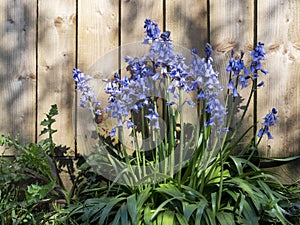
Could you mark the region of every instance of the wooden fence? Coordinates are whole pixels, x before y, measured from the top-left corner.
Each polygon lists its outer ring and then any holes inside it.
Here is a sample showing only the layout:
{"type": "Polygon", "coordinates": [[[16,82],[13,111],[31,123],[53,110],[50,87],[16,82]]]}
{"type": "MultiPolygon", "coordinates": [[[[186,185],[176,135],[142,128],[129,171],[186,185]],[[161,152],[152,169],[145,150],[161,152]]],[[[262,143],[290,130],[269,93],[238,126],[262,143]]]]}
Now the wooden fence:
{"type": "MultiPolygon", "coordinates": [[[[124,44],[143,40],[143,23],[146,17],[158,22],[161,28],[172,32],[172,40],[179,46],[202,49],[206,42],[210,42],[214,49],[214,58],[221,76],[228,76],[225,72],[227,61],[233,48],[237,51],[250,51],[258,40],[266,43],[267,59],[264,65],[270,73],[259,78],[265,81],[266,85],[257,92],[257,97],[252,103],[251,113],[247,115],[247,125],[251,125],[256,120],[260,121],[273,106],[278,109],[279,120],[277,126],[272,129],[274,138],[262,144],[261,154],[269,156],[291,156],[300,154],[300,13],[300,1],[295,0],[168,0],[16,0],[0,0],[0,7],[0,106],[0,134],[18,134],[22,142],[38,140],[40,131],[39,123],[52,104],[57,104],[59,111],[56,126],[58,132],[55,136],[55,143],[70,146],[75,153],[82,151],[75,146],[74,129],[72,125],[74,86],[71,76],[73,67],[77,67],[84,71],[106,53],[124,44]]],[[[300,167],[295,171],[294,164],[286,168],[299,175],[300,167]]]]}

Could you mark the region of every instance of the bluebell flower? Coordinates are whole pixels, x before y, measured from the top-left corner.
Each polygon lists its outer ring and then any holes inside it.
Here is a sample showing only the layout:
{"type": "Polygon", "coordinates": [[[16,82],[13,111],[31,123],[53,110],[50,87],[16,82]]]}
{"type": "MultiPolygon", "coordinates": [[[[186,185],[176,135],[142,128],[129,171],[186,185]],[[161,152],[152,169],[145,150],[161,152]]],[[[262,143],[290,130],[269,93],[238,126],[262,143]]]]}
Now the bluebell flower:
{"type": "Polygon", "coordinates": [[[155,110],[153,113],[152,111],[152,113],[145,116],[147,118],[151,121],[154,120],[158,119],[159,115],[155,110]]]}
{"type": "Polygon", "coordinates": [[[215,124],[212,118],[210,118],[203,124],[206,126],[210,126],[215,124]]]}
{"type": "Polygon", "coordinates": [[[218,130],[223,130],[224,123],[224,119],[223,119],[226,114],[226,109],[219,100],[218,96],[220,92],[223,88],[220,84],[218,77],[218,73],[214,71],[212,65],[213,59],[209,56],[212,52],[211,46],[208,44],[205,49],[206,57],[201,59],[196,55],[198,51],[192,50],[191,53],[192,57],[189,68],[190,68],[189,74],[189,78],[193,80],[189,84],[190,91],[198,91],[197,100],[205,100],[206,106],[205,110],[209,115],[209,119],[203,123],[205,126],[209,126],[216,125],[218,130]]]}
{"type": "Polygon", "coordinates": [[[198,95],[197,98],[197,100],[201,100],[205,99],[205,95],[204,91],[201,90],[198,95]]]}
{"type": "Polygon", "coordinates": [[[199,49],[193,48],[191,51],[192,54],[198,54],[199,51],[197,50],[199,49]]]}
{"type": "Polygon", "coordinates": [[[256,85],[259,87],[264,86],[264,82],[262,81],[256,85]]]}
{"type": "Polygon", "coordinates": [[[251,52],[252,60],[250,68],[250,71],[253,72],[257,73],[258,69],[259,70],[263,73],[266,74],[269,72],[263,68],[261,62],[261,60],[265,60],[265,55],[266,53],[263,47],[265,43],[261,42],[260,41],[253,51],[251,52]]]}
{"type": "Polygon", "coordinates": [[[193,106],[195,105],[195,102],[191,100],[187,100],[188,105],[193,106]]]}
{"type": "Polygon", "coordinates": [[[269,113],[265,116],[264,121],[262,124],[263,126],[258,132],[258,137],[262,137],[263,135],[267,135],[269,140],[273,138],[269,130],[271,126],[274,126],[277,119],[277,109],[273,107],[271,113],[269,113]]]}
{"type": "Polygon", "coordinates": [[[95,115],[101,115],[102,113],[100,109],[101,104],[100,101],[98,101],[94,92],[89,84],[89,82],[91,79],[92,78],[87,75],[86,75],[76,68],[74,68],[73,71],[73,78],[74,80],[77,84],[77,92],[79,92],[81,93],[80,102],[80,106],[84,108],[86,108],[88,103],[89,105],[90,103],[90,110],[92,110],[93,111],[95,115]]]}
{"type": "Polygon", "coordinates": [[[112,130],[111,130],[109,135],[112,137],[116,135],[116,128],[112,128],[112,130]]]}
{"type": "MultiPolygon", "coordinates": [[[[241,52],[241,55],[236,61],[233,57],[233,56],[229,59],[229,63],[227,67],[226,66],[226,71],[229,72],[233,72],[233,74],[237,76],[243,71],[246,76],[247,74],[248,76],[249,72],[247,68],[244,63],[243,59],[242,59],[244,54],[245,53],[241,52]]],[[[231,52],[234,53],[234,51],[231,52]]]]}
{"type": "Polygon", "coordinates": [[[171,41],[164,41],[163,39],[159,39],[159,40],[154,41],[151,46],[149,52],[149,57],[153,59],[158,64],[162,65],[164,69],[164,67],[167,67],[172,65],[175,63],[174,61],[176,57],[176,54],[174,53],[174,49],[173,45],[171,41]]]}
{"type": "Polygon", "coordinates": [[[171,106],[175,104],[175,102],[173,101],[167,101],[166,104],[167,106],[171,106]]]}
{"type": "MultiPolygon", "coordinates": [[[[238,78],[238,84],[241,84],[242,89],[248,86],[247,79],[249,79],[250,78],[249,73],[249,71],[245,65],[243,60],[244,52],[241,52],[241,54],[239,58],[238,59],[234,59],[234,50],[232,50],[231,53],[231,57],[229,60],[227,68],[226,66],[226,71],[229,72],[233,73],[234,77],[235,75],[237,80],[238,78]],[[243,75],[242,73],[243,71],[243,75]]],[[[230,81],[231,83],[228,84],[228,89],[232,89],[233,91],[233,96],[237,98],[238,94],[236,87],[235,88],[231,79],[230,81]]]]}
{"type": "Polygon", "coordinates": [[[128,120],[127,123],[127,128],[130,128],[135,126],[133,122],[128,120]]]}
{"type": "Polygon", "coordinates": [[[210,57],[213,51],[212,46],[208,43],[206,43],[204,51],[205,51],[207,59],[210,57]]]}
{"type": "Polygon", "coordinates": [[[233,97],[238,97],[239,95],[236,88],[234,88],[233,91],[233,97]]]}
{"type": "Polygon", "coordinates": [[[159,38],[160,34],[160,28],[159,30],[158,25],[155,21],[148,19],[146,19],[144,23],[144,28],[146,28],[146,32],[145,30],[146,36],[143,43],[149,43],[149,40],[154,40],[159,38]]]}
{"type": "Polygon", "coordinates": [[[170,31],[166,31],[161,34],[161,39],[162,37],[163,41],[167,41],[171,40],[169,39],[171,32],[170,31]]]}
{"type": "Polygon", "coordinates": [[[85,76],[84,73],[82,73],[79,69],[75,68],[73,68],[73,78],[75,82],[80,83],[85,80],[85,76]]]}
{"type": "Polygon", "coordinates": [[[228,87],[226,87],[230,90],[233,90],[233,97],[238,97],[238,93],[236,88],[232,80],[230,80],[228,84],[228,87]]]}
{"type": "Polygon", "coordinates": [[[248,86],[248,84],[246,80],[246,77],[242,75],[240,75],[239,78],[239,82],[241,83],[242,87],[242,89],[248,86]]]}

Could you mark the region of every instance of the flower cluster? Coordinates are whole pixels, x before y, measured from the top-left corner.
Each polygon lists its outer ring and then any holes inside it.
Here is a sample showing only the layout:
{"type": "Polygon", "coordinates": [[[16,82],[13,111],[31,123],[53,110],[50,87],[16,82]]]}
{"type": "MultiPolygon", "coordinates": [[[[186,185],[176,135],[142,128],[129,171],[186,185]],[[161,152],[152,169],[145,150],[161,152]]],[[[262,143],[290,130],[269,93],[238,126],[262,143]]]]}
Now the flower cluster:
{"type": "Polygon", "coordinates": [[[273,138],[269,130],[270,127],[275,125],[275,121],[277,120],[277,109],[273,107],[271,113],[269,113],[265,116],[264,121],[262,124],[264,126],[258,132],[258,137],[262,137],[263,135],[267,135],[269,140],[273,138]]]}
{"type": "MultiPolygon", "coordinates": [[[[249,73],[249,71],[245,65],[243,60],[244,52],[241,52],[241,54],[239,58],[238,59],[234,59],[234,50],[232,50],[231,53],[231,58],[229,59],[229,63],[226,69],[227,73],[228,72],[234,73],[232,74],[237,77],[239,83],[241,84],[242,88],[244,88],[248,86],[247,79],[249,79],[250,78],[249,73]],[[243,73],[243,74],[241,73],[242,71],[243,73]]],[[[234,97],[238,97],[238,94],[236,86],[238,86],[234,84],[234,82],[230,77],[230,80],[228,84],[228,89],[234,90],[233,91],[233,95],[234,97]]]]}
{"type": "MultiPolygon", "coordinates": [[[[255,48],[251,53],[252,60],[251,61],[250,69],[248,69],[245,65],[243,60],[244,54],[244,52],[241,52],[241,56],[236,59],[234,57],[234,50],[231,51],[231,57],[229,60],[228,66],[226,67],[226,71],[231,73],[230,74],[230,79],[228,85],[228,89],[233,91],[233,95],[234,97],[238,97],[237,87],[239,83],[240,84],[242,89],[248,86],[248,84],[247,80],[249,79],[256,80],[258,77],[258,71],[260,71],[265,74],[269,72],[263,68],[261,62],[261,60],[265,60],[265,55],[266,53],[263,47],[265,43],[259,42],[257,46],[255,48]],[[237,79],[236,84],[232,79],[231,74],[238,78],[237,79]],[[250,73],[252,73],[251,77],[250,73]]],[[[264,82],[261,82],[256,85],[260,87],[264,85],[264,82]]]]}
{"type": "MultiPolygon", "coordinates": [[[[196,103],[190,99],[178,104],[179,92],[187,92],[194,91],[198,93],[197,101],[203,100],[206,104],[205,111],[210,115],[205,122],[205,126],[215,125],[223,128],[224,122],[223,118],[227,111],[219,99],[219,93],[222,89],[218,77],[218,73],[214,71],[212,65],[213,59],[211,58],[212,48],[208,43],[205,48],[206,57],[201,59],[197,56],[198,50],[191,50],[192,59],[188,65],[186,59],[180,54],[176,54],[170,37],[170,32],[166,31],[161,34],[156,22],[146,18],[144,27],[146,35],[143,44],[150,44],[150,49],[148,55],[137,58],[126,56],[125,60],[128,64],[127,70],[130,72],[130,76],[125,76],[122,78],[117,73],[112,80],[104,80],[107,84],[105,89],[105,93],[109,95],[108,100],[109,105],[106,109],[107,114],[109,112],[111,117],[117,119],[117,124],[110,133],[112,136],[116,134],[116,129],[126,123],[128,128],[135,126],[134,122],[129,117],[132,111],[137,112],[142,109],[148,109],[143,113],[144,117],[154,124],[154,128],[159,128],[158,119],[159,115],[153,103],[155,96],[165,96],[166,92],[174,99],[168,99],[166,103],[169,108],[176,104],[178,110],[186,103],[192,106],[196,103]],[[166,85],[164,90],[154,87],[157,82],[161,84],[166,85]]],[[[74,69],[74,79],[78,84],[79,90],[82,94],[82,106],[85,106],[86,101],[92,101],[97,103],[95,97],[87,83],[89,78],[85,78],[78,69],[74,69]]]]}
{"type": "MultiPolygon", "coordinates": [[[[197,100],[204,100],[206,104],[206,108],[205,111],[210,115],[209,120],[204,122],[206,126],[212,125],[216,125],[223,128],[224,122],[224,117],[226,114],[226,110],[219,99],[219,93],[222,89],[218,77],[218,73],[213,70],[212,64],[213,60],[211,57],[213,51],[210,44],[206,44],[205,49],[206,57],[201,59],[197,56],[198,50],[194,49],[191,51],[192,59],[189,65],[186,65],[185,58],[179,54],[175,54],[172,43],[169,38],[170,34],[169,30],[163,33],[157,39],[158,34],[154,35],[149,35],[146,29],[147,35],[144,42],[149,42],[150,38],[152,42],[149,56],[155,59],[155,66],[162,66],[161,72],[171,80],[171,82],[168,86],[168,91],[172,94],[175,101],[178,97],[177,91],[182,90],[186,92],[195,91],[199,94],[197,100]]],[[[192,106],[196,104],[192,100],[188,100],[187,103],[192,106]]],[[[169,101],[168,104],[172,105],[176,103],[173,101],[169,101]]],[[[145,25],[150,23],[146,20],[145,25]]]]}
{"type": "Polygon", "coordinates": [[[191,53],[193,57],[191,61],[190,68],[190,75],[193,79],[190,85],[190,90],[195,90],[199,92],[197,99],[199,100],[203,100],[206,102],[206,106],[205,110],[211,117],[205,122],[205,126],[214,125],[217,123],[218,129],[224,130],[224,117],[226,114],[226,110],[222,103],[221,103],[218,95],[223,88],[220,84],[218,77],[218,73],[213,70],[212,64],[213,60],[210,56],[212,53],[212,47],[208,44],[206,44],[205,49],[206,57],[201,59],[197,55],[198,51],[195,49],[192,50],[191,53]]]}
{"type": "Polygon", "coordinates": [[[77,84],[77,91],[82,93],[80,100],[80,106],[85,108],[89,102],[91,104],[89,108],[91,110],[97,115],[101,115],[100,104],[101,106],[100,101],[97,100],[95,94],[93,90],[89,84],[89,82],[92,78],[87,75],[86,75],[83,73],[78,69],[74,68],[73,71],[73,78],[74,80],[77,84]]]}
{"type": "MultiPolygon", "coordinates": [[[[191,50],[191,60],[188,64],[185,58],[180,54],[175,53],[169,30],[161,33],[157,23],[149,19],[146,19],[144,25],[146,35],[143,44],[150,45],[149,53],[143,56],[134,58],[129,56],[125,56],[125,61],[128,65],[129,76],[121,76],[117,72],[112,80],[104,80],[107,84],[105,89],[105,93],[109,95],[108,100],[109,105],[105,111],[110,114],[110,117],[117,120],[116,126],[111,131],[111,136],[115,135],[117,128],[125,125],[129,128],[136,126],[132,117],[132,112],[139,113],[143,110],[143,117],[153,124],[155,129],[159,129],[159,125],[158,121],[159,117],[155,103],[156,96],[171,96],[166,102],[168,108],[176,105],[178,111],[186,103],[192,106],[196,105],[196,101],[203,101],[207,115],[204,125],[209,126],[213,125],[217,127],[217,130],[227,130],[224,126],[224,118],[227,113],[226,109],[220,100],[219,94],[223,88],[220,84],[217,72],[213,70],[212,47],[207,43],[204,50],[206,54],[204,58],[200,58],[196,49],[191,50]],[[178,100],[181,92],[197,92],[197,99],[189,99],[182,102],[178,100]],[[158,83],[164,90],[156,87],[158,83]]],[[[245,66],[243,58],[245,54],[242,52],[239,58],[234,58],[234,52],[232,49],[231,56],[226,71],[230,73],[230,79],[228,85],[228,89],[232,89],[234,98],[238,96],[237,87],[239,83],[243,89],[248,86],[247,80],[251,78],[252,82],[258,77],[258,70],[265,74],[268,72],[262,67],[261,60],[265,60],[265,52],[263,48],[264,43],[260,42],[251,53],[252,59],[250,69],[245,66]],[[233,81],[233,77],[236,77],[236,82],[233,81]]],[[[73,77],[78,86],[78,91],[82,93],[80,101],[81,106],[86,107],[86,102],[91,102],[91,106],[94,110],[95,114],[102,114],[99,108],[100,104],[88,83],[91,78],[85,75],[79,69],[74,69],[73,73],[73,77]]],[[[266,134],[271,137],[268,131],[270,124],[265,121],[265,128],[259,131],[259,136],[266,134]]],[[[272,110],[273,120],[276,120],[274,116],[276,113],[272,110]]],[[[257,86],[263,86],[260,82],[257,86]]]]}
{"type": "MultiPolygon", "coordinates": [[[[151,89],[149,79],[146,75],[150,75],[151,74],[144,71],[148,71],[145,66],[139,66],[138,69],[136,68],[137,64],[134,59],[133,61],[128,63],[133,66],[132,69],[132,77],[128,78],[127,75],[120,79],[120,75],[116,73],[112,81],[104,80],[107,84],[105,90],[106,94],[109,94],[108,101],[111,104],[106,108],[106,112],[111,112],[109,117],[117,119],[117,124],[110,133],[111,136],[114,136],[116,132],[116,128],[123,126],[126,123],[127,128],[130,128],[136,125],[127,117],[130,116],[132,111],[134,111],[137,113],[142,109],[148,109],[144,112],[145,118],[149,119],[154,124],[154,128],[158,128],[158,113],[154,109],[153,103],[149,97],[151,89]]],[[[131,61],[130,60],[127,56],[127,60],[131,61]]]]}
{"type": "Polygon", "coordinates": [[[145,30],[146,28],[145,34],[146,32],[146,38],[144,39],[144,43],[149,43],[149,40],[151,40],[159,38],[160,33],[160,29],[158,28],[158,24],[156,22],[149,19],[146,19],[144,25],[145,30]]]}
{"type": "Polygon", "coordinates": [[[256,79],[258,76],[257,71],[261,71],[262,73],[266,74],[269,72],[263,68],[262,67],[261,60],[265,60],[265,55],[266,53],[263,47],[265,43],[261,42],[260,41],[253,51],[251,52],[252,60],[250,68],[251,73],[252,72],[254,72],[254,75],[253,75],[256,79]]]}

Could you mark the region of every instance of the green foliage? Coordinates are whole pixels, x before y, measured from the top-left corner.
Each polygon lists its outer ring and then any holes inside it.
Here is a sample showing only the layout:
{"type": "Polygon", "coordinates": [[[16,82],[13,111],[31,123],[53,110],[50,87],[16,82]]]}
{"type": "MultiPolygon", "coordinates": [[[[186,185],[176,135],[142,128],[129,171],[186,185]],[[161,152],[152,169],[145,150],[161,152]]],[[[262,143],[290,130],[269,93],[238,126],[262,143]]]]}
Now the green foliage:
{"type": "MultiPolygon", "coordinates": [[[[91,169],[91,164],[83,163],[72,189],[68,195],[61,185],[57,168],[57,162],[53,154],[55,147],[52,136],[55,131],[52,126],[55,121],[52,116],[57,115],[57,108],[53,105],[47,117],[41,124],[46,127],[42,133],[49,136],[36,144],[30,143],[22,146],[17,140],[7,136],[1,136],[0,144],[12,150],[16,156],[10,158],[0,157],[0,224],[51,224],[55,225],[70,224],[85,225],[96,224],[117,224],[162,225],[166,224],[183,225],[193,224],[198,225],[267,224],[300,224],[300,206],[298,183],[291,185],[283,185],[272,175],[259,168],[257,162],[257,148],[249,144],[238,156],[232,156],[231,152],[239,145],[238,141],[230,139],[223,143],[223,148],[212,163],[203,169],[197,165],[202,162],[197,161],[206,142],[202,141],[189,163],[182,170],[178,180],[178,172],[173,178],[158,174],[149,175],[145,180],[154,179],[161,175],[161,182],[133,186],[119,183],[115,181],[111,182],[106,180],[91,169]]],[[[107,165],[117,163],[108,158],[100,157],[107,165]]],[[[295,160],[295,156],[287,159],[273,159],[273,161],[286,162],[295,160]]],[[[112,146],[108,146],[112,151],[117,152],[112,146]]],[[[98,163],[94,158],[91,162],[98,163]]]]}
{"type": "MultiPolygon", "coordinates": [[[[233,224],[299,224],[299,191],[296,184],[290,186],[281,184],[274,176],[262,170],[253,163],[254,157],[229,156],[230,154],[223,154],[228,155],[225,159],[220,157],[204,170],[199,171],[195,176],[189,168],[185,168],[184,176],[189,177],[194,176],[194,185],[190,185],[190,179],[183,179],[180,184],[177,179],[171,179],[152,185],[133,186],[114,183],[100,188],[99,181],[97,189],[94,185],[90,190],[88,186],[76,195],[81,196],[81,202],[58,211],[56,215],[56,221],[60,224],[143,224],[192,224],[209,225],[218,224],[222,225],[233,224]],[[220,184],[222,180],[222,189],[220,192],[220,184]],[[84,195],[89,196],[84,199],[84,195]]],[[[223,153],[233,150],[229,147],[223,153]]]]}
{"type": "Polygon", "coordinates": [[[42,121],[41,125],[46,127],[41,134],[47,134],[49,136],[36,144],[32,143],[21,145],[18,140],[11,137],[2,135],[0,138],[0,145],[5,147],[6,150],[10,149],[13,156],[9,157],[4,155],[0,157],[0,193],[1,197],[0,210],[0,220],[1,224],[41,224],[45,222],[45,215],[54,210],[53,205],[57,200],[66,199],[65,191],[59,180],[59,174],[57,168],[57,163],[54,157],[54,151],[55,145],[51,135],[57,131],[51,128],[56,119],[52,118],[58,114],[57,105],[52,105],[49,114],[46,114],[46,119],[42,121]]]}

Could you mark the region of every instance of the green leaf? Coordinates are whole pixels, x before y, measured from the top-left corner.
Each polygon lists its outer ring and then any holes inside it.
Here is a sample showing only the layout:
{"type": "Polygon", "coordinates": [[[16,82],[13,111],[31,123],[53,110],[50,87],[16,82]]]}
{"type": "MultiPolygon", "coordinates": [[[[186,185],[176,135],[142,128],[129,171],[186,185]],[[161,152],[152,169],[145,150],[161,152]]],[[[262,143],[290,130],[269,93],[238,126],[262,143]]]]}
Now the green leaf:
{"type": "Polygon", "coordinates": [[[197,208],[199,206],[196,204],[190,204],[184,203],[183,206],[183,213],[184,217],[188,222],[191,216],[197,208]]]}
{"type": "Polygon", "coordinates": [[[175,214],[175,215],[178,222],[178,224],[183,225],[188,225],[188,221],[185,217],[184,218],[182,214],[178,213],[175,214]]]}
{"type": "Polygon", "coordinates": [[[163,217],[162,213],[159,213],[155,219],[153,221],[153,225],[164,225],[163,222],[163,217]]]}
{"type": "Polygon", "coordinates": [[[200,224],[202,217],[202,216],[207,205],[207,202],[202,200],[201,200],[198,205],[198,207],[196,213],[195,225],[200,225],[200,224]]]}
{"type": "Polygon", "coordinates": [[[299,159],[300,159],[300,156],[291,156],[293,157],[279,158],[270,158],[260,157],[260,159],[263,159],[269,161],[285,162],[288,162],[293,161],[299,159]]]}
{"type": "MultiPolygon", "coordinates": [[[[121,217],[121,225],[128,225],[130,224],[129,222],[128,215],[127,211],[128,213],[128,205],[127,205],[124,203],[123,203],[120,209],[121,215],[120,213],[121,217]]],[[[134,222],[133,222],[132,224],[138,224],[134,222]]]]}
{"type": "Polygon", "coordinates": [[[139,214],[141,214],[141,212],[145,203],[147,200],[147,199],[151,197],[152,191],[150,194],[151,188],[152,187],[147,187],[149,188],[144,189],[138,194],[136,204],[137,209],[136,209],[139,214]]]}
{"type": "Polygon", "coordinates": [[[245,159],[233,156],[230,156],[230,157],[234,163],[236,167],[238,174],[241,175],[245,172],[243,172],[244,166],[245,165],[249,166],[255,171],[259,171],[259,168],[252,163],[245,159]]]}
{"type": "Polygon", "coordinates": [[[156,187],[156,191],[163,193],[174,198],[183,198],[185,196],[184,193],[181,192],[178,188],[171,184],[161,184],[157,189],[156,187]]]}
{"type": "Polygon", "coordinates": [[[126,200],[126,198],[124,197],[117,196],[109,202],[107,204],[103,209],[101,214],[99,222],[100,224],[104,224],[105,220],[108,219],[109,216],[113,207],[120,202],[126,200]]]}
{"type": "Polygon", "coordinates": [[[206,203],[204,204],[207,204],[207,201],[204,195],[199,192],[193,188],[190,188],[192,187],[182,185],[181,188],[184,192],[187,199],[193,199],[193,200],[197,199],[201,199],[205,201],[206,203]]]}
{"type": "Polygon", "coordinates": [[[216,216],[217,208],[217,193],[215,192],[213,193],[211,193],[211,202],[212,212],[214,217],[216,216]]]}
{"type": "Polygon", "coordinates": [[[255,209],[250,206],[250,205],[246,200],[243,205],[244,211],[243,209],[243,214],[245,218],[248,222],[249,225],[259,225],[258,218],[256,214],[255,209]]]}
{"type": "Polygon", "coordinates": [[[48,128],[44,128],[41,132],[40,135],[42,135],[49,132],[49,129],[48,128]]]}
{"type": "Polygon", "coordinates": [[[57,120],[53,119],[47,119],[49,120],[44,119],[46,120],[41,121],[40,125],[44,126],[48,126],[52,124],[57,120]]]}
{"type": "Polygon", "coordinates": [[[258,191],[258,188],[248,182],[237,177],[235,177],[233,178],[229,180],[228,179],[228,183],[231,183],[240,188],[249,194],[250,196],[255,194],[256,191],[258,191]]]}
{"type": "Polygon", "coordinates": [[[93,216],[93,220],[99,220],[100,215],[101,217],[102,210],[108,203],[111,200],[108,198],[90,198],[85,201],[82,207],[83,215],[82,214],[82,219],[85,221],[90,221],[93,216]]]}
{"type": "Polygon", "coordinates": [[[58,114],[58,108],[56,104],[52,105],[51,104],[51,108],[49,114],[51,116],[59,115],[58,114]]]}
{"type": "Polygon", "coordinates": [[[212,225],[216,225],[216,217],[212,211],[211,209],[207,208],[205,211],[204,220],[205,218],[206,224],[212,225]]]}
{"type": "Polygon", "coordinates": [[[166,205],[176,199],[177,200],[183,200],[180,198],[170,198],[164,201],[164,202],[159,205],[153,214],[151,218],[152,220],[155,219],[155,218],[160,212],[164,210],[165,205],[166,205]]]}
{"type": "Polygon", "coordinates": [[[151,210],[149,206],[150,205],[147,205],[144,210],[144,219],[145,225],[152,225],[151,219],[152,215],[151,210]]]}
{"type": "Polygon", "coordinates": [[[127,205],[129,214],[131,218],[132,223],[135,224],[137,223],[137,207],[136,194],[133,194],[128,197],[127,198],[127,205]]]}
{"type": "Polygon", "coordinates": [[[173,211],[168,211],[170,210],[163,212],[162,215],[163,213],[162,218],[162,224],[173,225],[175,224],[175,220],[174,213],[173,211]]]}
{"type": "Polygon", "coordinates": [[[220,225],[231,225],[235,224],[234,221],[234,217],[233,213],[222,212],[218,212],[217,215],[216,215],[220,225]]]}
{"type": "Polygon", "coordinates": [[[46,184],[48,185],[40,186],[35,184],[31,184],[31,185],[27,187],[26,198],[29,203],[30,204],[34,202],[39,202],[37,201],[41,200],[46,197],[49,192],[54,188],[55,184],[55,183],[50,182],[52,183],[46,184]]]}
{"type": "Polygon", "coordinates": [[[123,203],[123,204],[120,209],[119,209],[115,215],[114,219],[111,225],[119,225],[120,223],[120,221],[122,217],[121,218],[121,213],[122,207],[123,207],[125,203],[123,203]]]}

